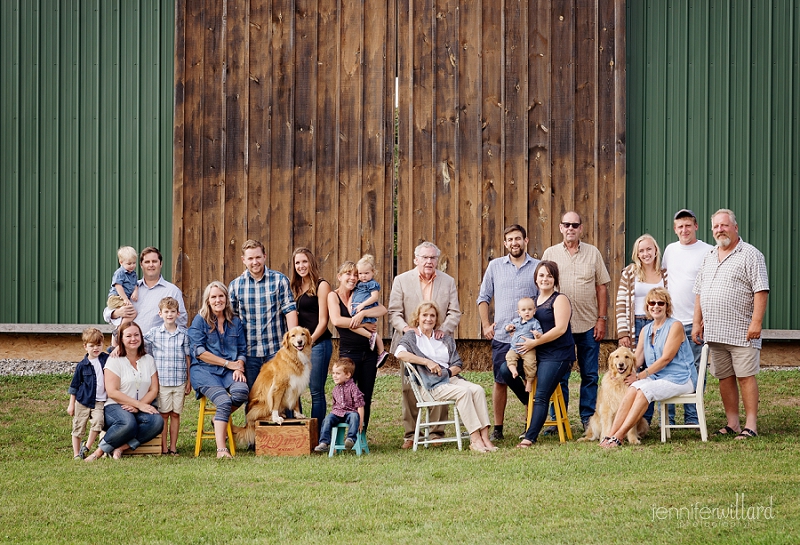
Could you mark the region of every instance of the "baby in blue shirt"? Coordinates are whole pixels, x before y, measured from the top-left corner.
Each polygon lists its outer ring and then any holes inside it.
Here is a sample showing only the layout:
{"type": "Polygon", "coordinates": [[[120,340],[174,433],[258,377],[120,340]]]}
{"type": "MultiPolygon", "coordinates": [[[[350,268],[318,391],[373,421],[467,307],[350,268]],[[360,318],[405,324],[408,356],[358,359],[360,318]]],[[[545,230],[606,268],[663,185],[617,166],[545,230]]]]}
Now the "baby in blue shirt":
{"type": "Polygon", "coordinates": [[[120,267],[114,272],[111,283],[111,287],[108,294],[107,307],[113,310],[126,306],[130,306],[134,302],[138,300],[138,289],[136,269],[138,257],[135,248],[128,246],[123,246],[118,249],[118,259],[120,267]]]}
{"type": "MultiPolygon", "coordinates": [[[[374,278],[376,271],[375,257],[370,254],[366,254],[356,263],[359,280],[352,294],[351,303],[351,316],[355,316],[360,311],[377,306],[379,301],[381,286],[374,278]]],[[[388,355],[384,348],[383,340],[377,332],[371,332],[365,328],[353,330],[361,335],[369,337],[371,350],[375,350],[378,354],[377,368],[381,368],[385,362],[388,355]]],[[[370,317],[364,317],[361,323],[375,323],[378,319],[370,317]]]]}
{"type": "MultiPolygon", "coordinates": [[[[541,325],[534,317],[536,309],[534,299],[525,296],[518,301],[517,317],[504,328],[509,333],[513,332],[511,346],[506,355],[506,363],[514,379],[518,376],[517,364],[520,357],[517,345],[527,339],[538,338],[542,333],[541,325]]],[[[527,392],[531,392],[537,369],[536,350],[530,350],[522,355],[526,384],[525,388],[527,392]]]]}

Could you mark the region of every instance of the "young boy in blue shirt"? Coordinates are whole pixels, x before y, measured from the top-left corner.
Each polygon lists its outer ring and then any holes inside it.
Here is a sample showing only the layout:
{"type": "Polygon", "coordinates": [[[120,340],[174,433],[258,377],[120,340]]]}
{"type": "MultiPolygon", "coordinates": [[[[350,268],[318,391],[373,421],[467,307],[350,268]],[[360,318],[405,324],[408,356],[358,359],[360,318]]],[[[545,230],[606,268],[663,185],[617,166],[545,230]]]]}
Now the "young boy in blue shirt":
{"type": "Polygon", "coordinates": [[[82,334],[83,345],[87,352],[83,359],[76,367],[69,389],[70,398],[67,410],[68,414],[73,417],[72,437],[73,455],[75,459],[84,459],[86,455],[104,426],[104,406],[107,396],[105,388],[103,371],[108,355],[103,350],[104,339],[102,332],[95,328],[91,327],[84,330],[82,334]],[[92,423],[87,441],[82,442],[89,419],[92,423]]]}
{"type": "Polygon", "coordinates": [[[145,350],[153,356],[157,368],[159,380],[158,409],[164,421],[164,431],[162,435],[162,453],[177,456],[177,441],[180,424],[180,418],[184,405],[184,398],[191,392],[190,371],[190,349],[187,329],[177,325],[176,321],[179,315],[179,302],[171,297],[164,297],[159,303],[159,314],[164,323],[151,329],[144,336],[145,350]],[[167,430],[169,430],[169,450],[167,446],[167,430]]]}

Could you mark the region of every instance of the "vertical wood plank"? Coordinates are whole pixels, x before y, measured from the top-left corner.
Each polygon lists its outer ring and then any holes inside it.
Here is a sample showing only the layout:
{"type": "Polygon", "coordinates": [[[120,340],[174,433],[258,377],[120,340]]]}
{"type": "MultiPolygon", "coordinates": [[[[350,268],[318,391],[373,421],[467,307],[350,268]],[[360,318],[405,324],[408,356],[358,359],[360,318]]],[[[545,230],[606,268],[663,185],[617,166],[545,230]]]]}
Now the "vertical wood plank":
{"type": "Polygon", "coordinates": [[[184,198],[185,116],[186,53],[186,0],[175,0],[175,38],[174,79],[173,143],[173,193],[172,221],[173,263],[169,264],[172,274],[172,280],[179,288],[183,286],[184,222],[184,198]]]}
{"type": "Polygon", "coordinates": [[[551,40],[551,0],[533,0],[530,5],[528,25],[528,61],[530,73],[528,123],[529,144],[528,149],[528,183],[529,217],[528,223],[529,251],[534,257],[539,258],[544,250],[553,243],[551,224],[555,220],[551,208],[553,185],[551,174],[552,151],[551,146],[551,63],[552,59],[551,40]]]}
{"type": "Polygon", "coordinates": [[[396,249],[396,263],[398,273],[408,270],[413,262],[412,211],[413,207],[411,187],[413,179],[412,160],[415,134],[412,128],[413,109],[415,52],[413,38],[415,31],[413,20],[415,5],[413,0],[398,0],[398,19],[397,23],[398,33],[398,153],[399,157],[396,204],[397,210],[396,228],[397,232],[396,249]]]}
{"type": "MultiPolygon", "coordinates": [[[[616,164],[615,155],[616,141],[615,92],[615,77],[618,67],[615,55],[616,39],[617,37],[614,0],[602,0],[598,5],[597,114],[597,158],[598,216],[601,220],[598,233],[603,245],[597,245],[606,260],[612,280],[610,288],[617,286],[620,273],[624,263],[624,250],[625,222],[618,222],[617,209],[621,204],[624,213],[624,194],[621,203],[617,201],[616,164]],[[621,239],[622,245],[616,243],[621,239]]],[[[607,336],[616,338],[616,320],[609,320],[607,336]]],[[[613,301],[613,289],[609,289],[610,305],[613,301]]],[[[624,64],[619,69],[624,70],[624,64]]]]}
{"type": "Polygon", "coordinates": [[[205,0],[203,7],[204,25],[202,34],[204,55],[203,64],[203,106],[204,120],[201,133],[203,195],[202,196],[201,262],[205,263],[200,283],[202,287],[214,280],[223,280],[224,269],[221,260],[224,255],[224,221],[225,215],[224,188],[225,176],[224,153],[225,141],[223,85],[225,22],[223,15],[223,4],[215,0],[205,0]]]}
{"type": "Polygon", "coordinates": [[[413,139],[413,146],[410,150],[411,156],[411,175],[405,187],[411,205],[410,216],[400,223],[411,231],[404,238],[405,244],[402,271],[413,267],[413,248],[423,240],[434,241],[434,213],[436,202],[435,175],[433,167],[434,125],[434,100],[436,85],[433,63],[436,26],[432,0],[419,0],[414,2],[412,25],[413,72],[412,116],[410,129],[413,139]]]}
{"type": "Polygon", "coordinates": [[[552,38],[552,132],[552,182],[555,189],[551,216],[553,220],[550,225],[554,242],[561,238],[558,226],[561,216],[566,211],[575,208],[574,193],[574,121],[575,115],[574,92],[575,87],[574,66],[574,33],[575,25],[573,0],[554,0],[551,20],[552,38]]]}
{"type": "MultiPolygon", "coordinates": [[[[249,89],[248,112],[248,167],[247,190],[247,230],[245,238],[259,240],[267,244],[270,212],[271,162],[272,141],[270,128],[272,108],[272,13],[270,0],[250,0],[249,21],[249,44],[248,67],[249,89]]],[[[241,272],[242,265],[231,266],[230,280],[241,272]]],[[[236,253],[241,256],[241,244],[236,253]]]]}
{"type": "MultiPolygon", "coordinates": [[[[384,122],[384,181],[385,187],[384,200],[382,205],[384,217],[384,283],[385,289],[389,289],[394,276],[400,272],[396,269],[394,236],[395,218],[394,196],[397,182],[394,163],[395,157],[395,121],[396,117],[395,92],[397,74],[397,53],[398,33],[397,0],[385,0],[386,4],[385,25],[385,43],[384,48],[385,56],[383,76],[384,122]]],[[[390,335],[393,331],[387,322],[386,333],[390,335]]],[[[388,293],[384,293],[384,300],[388,302],[388,293]]]]}
{"type": "Polygon", "coordinates": [[[186,72],[184,111],[184,157],[183,212],[184,230],[182,242],[173,246],[182,248],[180,254],[182,289],[187,308],[197,309],[200,298],[201,284],[203,278],[202,251],[203,238],[202,227],[204,182],[203,184],[203,160],[202,132],[205,121],[203,75],[205,60],[203,43],[204,25],[202,0],[186,0],[186,11],[185,42],[186,46],[185,74],[186,72]]]}
{"type": "MultiPolygon", "coordinates": [[[[316,188],[315,134],[317,115],[316,107],[317,43],[317,0],[296,0],[295,19],[296,28],[295,77],[294,139],[295,143],[293,165],[294,172],[293,183],[292,215],[293,221],[290,239],[291,247],[304,246],[313,249],[315,244],[316,188]]],[[[288,264],[291,253],[286,258],[288,273],[293,265],[288,264]]]]}
{"type": "Polygon", "coordinates": [[[339,145],[338,112],[339,36],[339,13],[337,9],[337,2],[330,0],[321,0],[318,4],[319,13],[317,27],[318,38],[317,51],[318,61],[317,97],[316,95],[318,118],[315,130],[316,177],[319,183],[317,188],[315,246],[311,248],[321,267],[321,274],[335,287],[336,283],[335,274],[341,260],[338,251],[339,209],[338,149],[339,145]]]}
{"type": "Polygon", "coordinates": [[[620,271],[626,262],[625,230],[626,206],[626,72],[627,61],[626,54],[626,11],[625,0],[603,0],[613,5],[615,26],[614,31],[614,52],[613,67],[614,89],[613,93],[614,113],[614,185],[612,217],[614,226],[622,226],[616,228],[614,237],[612,266],[615,271],[620,271]]]}
{"type": "Polygon", "coordinates": [[[583,239],[599,248],[607,260],[608,257],[608,231],[605,225],[607,216],[598,206],[597,191],[596,146],[597,61],[596,33],[597,25],[597,0],[576,0],[575,13],[575,72],[574,105],[575,109],[574,138],[575,162],[574,166],[575,192],[575,207],[584,219],[583,239]],[[598,230],[600,222],[604,224],[602,229],[598,230]]]}
{"type": "Polygon", "coordinates": [[[364,222],[366,217],[365,208],[362,201],[363,120],[363,63],[364,5],[359,2],[341,2],[340,65],[340,100],[339,162],[340,199],[338,215],[340,223],[349,227],[339,231],[339,249],[342,261],[346,259],[357,261],[365,251],[363,244],[364,222]]]}
{"type": "Polygon", "coordinates": [[[460,6],[458,30],[459,58],[457,69],[458,115],[456,142],[458,173],[458,198],[457,203],[458,233],[457,258],[458,266],[456,280],[459,291],[459,300],[463,314],[456,335],[468,338],[480,338],[480,322],[475,302],[478,296],[483,262],[481,258],[481,187],[482,183],[481,166],[482,129],[481,110],[482,102],[481,45],[481,0],[462,1],[460,6]]]}
{"type": "Polygon", "coordinates": [[[457,0],[436,0],[435,5],[434,35],[435,39],[432,55],[434,88],[433,115],[433,189],[435,196],[432,218],[428,213],[431,223],[432,240],[440,248],[441,252],[438,267],[457,279],[458,271],[456,256],[459,225],[453,222],[441,221],[445,218],[457,217],[458,190],[460,166],[457,162],[456,133],[458,89],[456,79],[460,53],[457,37],[457,19],[458,9],[457,0]]]}
{"type": "MultiPolygon", "coordinates": [[[[391,141],[391,133],[387,133],[386,115],[392,115],[386,109],[387,60],[386,56],[388,5],[387,0],[366,0],[364,12],[364,69],[363,86],[364,108],[364,126],[363,201],[365,205],[365,230],[362,236],[362,248],[375,255],[378,266],[378,280],[383,288],[381,295],[382,303],[388,304],[388,291],[391,285],[392,259],[392,248],[386,238],[386,209],[391,200],[391,178],[386,178],[385,162],[388,158],[385,150],[391,141]]],[[[388,320],[380,320],[381,334],[389,333],[388,320]]]]}
{"type": "Polygon", "coordinates": [[[249,59],[249,2],[227,2],[225,41],[224,91],[225,109],[225,175],[224,184],[225,206],[225,235],[223,240],[224,258],[224,268],[219,278],[226,283],[241,272],[241,246],[247,238],[248,178],[248,144],[249,140],[247,117],[249,110],[249,79],[248,75],[249,59]]]}
{"type": "Polygon", "coordinates": [[[271,177],[269,205],[270,213],[265,243],[268,251],[267,263],[270,268],[284,273],[288,272],[288,263],[292,250],[291,234],[286,232],[287,226],[293,225],[293,164],[295,141],[295,31],[295,15],[294,2],[290,0],[274,0],[272,8],[272,23],[273,27],[272,42],[272,75],[273,95],[271,125],[272,152],[271,177]]]}
{"type": "Polygon", "coordinates": [[[482,104],[482,137],[481,154],[482,180],[480,217],[482,222],[481,263],[481,277],[490,259],[504,255],[502,236],[505,224],[502,148],[504,107],[502,103],[504,54],[503,13],[505,0],[498,5],[495,2],[484,0],[482,4],[482,59],[481,74],[482,104]]]}
{"type": "Polygon", "coordinates": [[[505,31],[503,91],[502,101],[505,112],[503,123],[503,184],[505,189],[504,200],[504,209],[505,225],[517,223],[528,228],[527,153],[528,147],[527,126],[528,86],[528,53],[527,34],[524,30],[527,24],[528,3],[520,0],[505,0],[505,31]]]}

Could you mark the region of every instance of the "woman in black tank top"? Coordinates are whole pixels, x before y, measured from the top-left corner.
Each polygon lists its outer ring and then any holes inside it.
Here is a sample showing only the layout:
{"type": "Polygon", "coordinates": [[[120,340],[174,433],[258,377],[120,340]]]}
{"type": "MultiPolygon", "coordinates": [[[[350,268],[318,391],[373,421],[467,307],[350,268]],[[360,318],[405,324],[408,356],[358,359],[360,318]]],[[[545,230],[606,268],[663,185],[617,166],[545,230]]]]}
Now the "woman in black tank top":
{"type": "Polygon", "coordinates": [[[364,431],[366,431],[370,415],[370,408],[377,371],[377,354],[369,348],[369,339],[358,334],[352,330],[360,327],[375,328],[375,323],[360,324],[361,317],[370,317],[379,318],[387,313],[387,309],[380,303],[375,307],[363,310],[353,317],[350,316],[349,311],[352,293],[358,281],[358,275],[356,265],[353,261],[345,261],[340,267],[337,275],[338,287],[328,295],[328,307],[330,322],[335,326],[340,338],[339,351],[339,356],[349,358],[354,361],[356,367],[353,379],[364,396],[365,402],[364,431]]]}
{"type": "Polygon", "coordinates": [[[300,247],[293,252],[292,259],[293,264],[290,285],[296,301],[299,325],[308,329],[311,333],[313,346],[311,358],[312,366],[309,384],[312,402],[311,417],[317,419],[317,424],[320,429],[327,412],[325,388],[332,351],[332,335],[328,327],[329,320],[327,299],[332,290],[330,284],[320,277],[318,264],[313,254],[308,248],[300,247]]]}

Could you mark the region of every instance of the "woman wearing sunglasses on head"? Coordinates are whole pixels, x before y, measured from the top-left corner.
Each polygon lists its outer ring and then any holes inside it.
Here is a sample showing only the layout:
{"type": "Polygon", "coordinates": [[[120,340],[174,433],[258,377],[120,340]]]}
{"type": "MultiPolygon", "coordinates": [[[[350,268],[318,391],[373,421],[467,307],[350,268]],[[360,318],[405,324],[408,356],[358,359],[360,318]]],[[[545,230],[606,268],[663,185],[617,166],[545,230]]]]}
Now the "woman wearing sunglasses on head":
{"type": "Polygon", "coordinates": [[[646,316],[653,321],[644,326],[638,340],[635,353],[637,366],[647,363],[646,369],[630,376],[626,379],[629,387],[613,422],[610,435],[601,441],[600,446],[607,448],[618,447],[629,430],[642,418],[650,403],[679,395],[693,392],[696,387],[697,378],[693,354],[681,322],[671,317],[672,313],[671,297],[665,288],[658,287],[650,290],[646,297],[646,316]]]}

